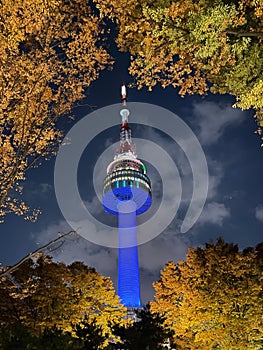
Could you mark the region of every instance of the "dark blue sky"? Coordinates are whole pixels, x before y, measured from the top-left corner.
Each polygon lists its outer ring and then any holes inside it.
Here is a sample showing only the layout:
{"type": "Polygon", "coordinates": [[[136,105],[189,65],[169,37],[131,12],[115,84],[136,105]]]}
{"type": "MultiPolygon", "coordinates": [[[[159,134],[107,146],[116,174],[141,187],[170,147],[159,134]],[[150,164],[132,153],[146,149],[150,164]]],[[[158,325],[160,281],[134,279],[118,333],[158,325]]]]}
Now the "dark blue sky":
{"type": "MultiPolygon", "coordinates": [[[[207,159],[210,178],[210,187],[207,201],[202,214],[196,224],[185,234],[179,233],[180,215],[184,214],[184,206],[181,207],[175,219],[167,229],[158,237],[139,247],[143,302],[148,301],[153,295],[151,283],[158,278],[160,270],[168,260],[184,259],[188,245],[201,245],[222,236],[226,241],[236,243],[242,248],[255,245],[262,242],[263,208],[262,186],[263,170],[263,152],[260,138],[254,133],[257,127],[251,111],[243,112],[230,106],[235,102],[233,98],[228,96],[208,95],[204,97],[196,96],[189,96],[183,99],[177,96],[176,90],[169,88],[163,89],[157,86],[152,92],[132,90],[128,90],[128,101],[133,102],[145,102],[163,107],[175,113],[190,126],[202,145],[207,159]]],[[[66,231],[70,229],[63,217],[57,204],[54,188],[53,177],[55,159],[52,159],[39,167],[28,172],[24,190],[25,199],[34,207],[42,209],[42,213],[36,223],[27,222],[21,217],[9,215],[1,226],[0,245],[0,261],[5,265],[10,265],[38,247],[38,243],[42,244],[55,237],[58,231],[66,231]]],[[[91,85],[87,92],[87,97],[82,106],[74,110],[76,117],[75,122],[64,120],[60,122],[66,132],[79,120],[94,110],[120,102],[120,83],[131,80],[127,74],[127,55],[122,55],[113,71],[105,71],[98,80],[91,85]]],[[[80,260],[89,265],[94,266],[103,274],[110,275],[115,283],[117,274],[117,249],[100,247],[80,237],[66,243],[63,248],[55,252],[55,258],[69,263],[73,260],[80,260]]],[[[92,179],[92,172],[95,162],[108,144],[118,141],[118,128],[112,128],[95,137],[81,158],[78,175],[80,191],[83,199],[87,201],[95,200],[92,179]]],[[[167,150],[178,165],[182,179],[183,189],[186,199],[190,200],[191,184],[191,176],[184,177],[185,169],[189,168],[178,147],[165,135],[155,130],[133,126],[133,137],[144,137],[158,144],[167,150]]],[[[154,179],[158,177],[151,168],[150,163],[148,167],[154,179]]],[[[153,180],[153,191],[156,184],[153,180]]],[[[120,118],[116,114],[116,122],[120,118]]]]}

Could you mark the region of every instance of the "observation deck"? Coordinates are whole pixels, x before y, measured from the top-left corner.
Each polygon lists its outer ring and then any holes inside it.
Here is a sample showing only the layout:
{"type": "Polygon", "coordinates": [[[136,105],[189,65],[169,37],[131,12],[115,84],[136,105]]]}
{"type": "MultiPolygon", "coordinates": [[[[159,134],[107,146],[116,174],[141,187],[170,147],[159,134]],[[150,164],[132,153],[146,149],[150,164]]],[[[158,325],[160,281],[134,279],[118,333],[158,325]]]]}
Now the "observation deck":
{"type": "Polygon", "coordinates": [[[123,158],[114,161],[108,166],[109,172],[104,181],[103,192],[103,199],[102,201],[105,211],[114,215],[118,215],[118,207],[119,201],[127,201],[132,200],[136,205],[136,215],[139,215],[147,211],[151,205],[152,201],[151,192],[151,183],[146,173],[146,167],[141,161],[130,158],[123,158]]]}

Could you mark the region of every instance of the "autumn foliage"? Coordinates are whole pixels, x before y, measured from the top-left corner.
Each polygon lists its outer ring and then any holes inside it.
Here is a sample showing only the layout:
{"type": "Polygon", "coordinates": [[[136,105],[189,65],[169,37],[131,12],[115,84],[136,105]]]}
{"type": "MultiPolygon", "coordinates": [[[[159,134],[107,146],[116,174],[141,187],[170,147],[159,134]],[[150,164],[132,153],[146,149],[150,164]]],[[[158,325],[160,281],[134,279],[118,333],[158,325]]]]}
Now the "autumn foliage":
{"type": "Polygon", "coordinates": [[[118,325],[123,326],[129,322],[125,319],[126,315],[126,308],[121,304],[110,279],[99,274],[92,268],[88,267],[82,263],[76,262],[68,266],[63,263],[56,263],[42,254],[36,261],[28,260],[10,275],[2,277],[0,283],[0,327],[2,330],[11,328],[17,326],[22,326],[29,330],[31,334],[36,335],[42,334],[46,328],[51,329],[55,326],[65,332],[67,331],[73,334],[76,330],[76,325],[81,325],[84,320],[87,324],[94,325],[101,330],[101,334],[106,337],[103,345],[107,345],[109,339],[114,339],[112,329],[114,325],[118,325]]]}
{"type": "MultiPolygon", "coordinates": [[[[98,77],[99,73],[109,62],[109,56],[102,46],[103,42],[101,38],[103,31],[100,19],[95,16],[90,6],[83,0],[2,0],[0,8],[0,153],[0,202],[1,206],[0,217],[9,212],[14,212],[20,215],[26,215],[30,213],[27,205],[19,197],[26,171],[37,162],[53,153],[61,135],[61,131],[56,128],[56,122],[58,118],[71,112],[73,104],[85,96],[84,89],[98,77]]],[[[34,211],[32,218],[38,213],[34,211]]]]}
{"type": "Polygon", "coordinates": [[[263,290],[262,250],[257,252],[251,248],[240,252],[237,246],[225,243],[220,238],[216,244],[206,244],[205,248],[190,248],[185,262],[181,261],[176,264],[170,261],[162,271],[160,281],[155,283],[155,299],[151,304],[151,311],[160,313],[165,319],[166,327],[174,331],[174,340],[176,344],[176,349],[192,350],[197,349],[204,350],[219,349],[236,350],[251,349],[256,350],[262,349],[263,341],[263,304],[262,300],[263,290]]]}
{"type": "Polygon", "coordinates": [[[228,93],[236,97],[236,105],[244,109],[254,108],[260,125],[263,126],[263,99],[262,95],[263,83],[262,73],[263,59],[262,41],[263,37],[263,0],[244,0],[238,1],[216,0],[160,0],[156,1],[150,0],[135,1],[131,0],[95,0],[102,14],[112,19],[118,27],[117,43],[120,50],[131,52],[130,73],[135,76],[138,87],[146,86],[151,90],[158,82],[164,87],[171,85],[177,88],[181,96],[194,93],[203,94],[209,91],[222,94],[228,93]]]}
{"type": "Polygon", "coordinates": [[[118,31],[116,41],[120,51],[128,51],[131,55],[130,72],[135,78],[137,87],[147,86],[151,90],[158,82],[164,87],[170,85],[178,89],[179,95],[192,94],[204,94],[208,91],[223,94],[227,93],[236,96],[236,105],[244,109],[255,109],[259,126],[263,126],[263,82],[262,77],[263,55],[262,43],[263,33],[263,0],[223,0],[157,0],[94,0],[95,5],[82,0],[2,0],[0,8],[0,200],[0,219],[8,213],[14,213],[33,219],[37,216],[38,210],[31,212],[20,195],[27,170],[53,154],[61,137],[61,131],[56,127],[58,118],[69,114],[74,104],[85,96],[85,89],[98,77],[101,70],[113,63],[104,42],[108,38],[109,20],[115,21],[118,31]]]}
{"type": "Polygon", "coordinates": [[[219,239],[216,244],[209,243],[203,248],[190,248],[185,261],[167,263],[163,270],[159,281],[154,283],[155,298],[150,304],[150,309],[139,310],[137,323],[127,319],[127,310],[120,303],[109,278],[101,276],[94,270],[79,262],[68,265],[56,263],[41,253],[38,258],[28,259],[6,274],[1,274],[0,289],[0,349],[2,343],[9,344],[5,349],[14,348],[21,341],[25,347],[32,350],[45,348],[43,344],[55,344],[54,349],[84,349],[131,350],[144,349],[159,350],[166,349],[166,345],[170,343],[171,349],[182,350],[249,350],[261,350],[263,345],[263,242],[255,248],[248,248],[240,251],[237,246],[219,239]]]}

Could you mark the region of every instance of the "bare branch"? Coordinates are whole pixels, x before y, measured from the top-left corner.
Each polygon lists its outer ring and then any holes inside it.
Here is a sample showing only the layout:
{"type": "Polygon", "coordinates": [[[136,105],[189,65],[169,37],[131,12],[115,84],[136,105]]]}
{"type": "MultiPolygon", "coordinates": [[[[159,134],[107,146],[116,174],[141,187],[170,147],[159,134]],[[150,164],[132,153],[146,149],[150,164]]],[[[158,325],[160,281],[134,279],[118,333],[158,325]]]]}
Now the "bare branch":
{"type": "Polygon", "coordinates": [[[250,31],[246,32],[230,31],[226,31],[226,34],[234,35],[238,37],[261,37],[263,36],[263,32],[252,32],[250,31]]]}
{"type": "MultiPolygon", "coordinates": [[[[59,233],[59,236],[56,238],[50,241],[46,244],[42,246],[34,251],[28,254],[19,261],[14,265],[10,267],[7,268],[4,272],[0,273],[0,278],[12,273],[20,266],[26,261],[31,258],[38,253],[43,251],[47,249],[60,240],[72,234],[74,234],[77,232],[74,230],[72,230],[66,233],[59,233]]],[[[64,242],[61,243],[58,248],[51,250],[53,251],[61,247],[64,242]]]]}

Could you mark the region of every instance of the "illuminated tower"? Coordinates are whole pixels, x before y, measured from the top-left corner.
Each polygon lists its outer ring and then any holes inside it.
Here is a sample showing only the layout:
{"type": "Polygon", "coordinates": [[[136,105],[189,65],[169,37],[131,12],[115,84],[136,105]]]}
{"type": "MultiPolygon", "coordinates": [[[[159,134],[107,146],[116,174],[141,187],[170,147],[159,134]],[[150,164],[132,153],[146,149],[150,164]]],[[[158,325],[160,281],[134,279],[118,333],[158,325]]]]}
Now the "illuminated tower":
{"type": "Polygon", "coordinates": [[[109,165],[107,169],[107,175],[104,182],[102,203],[106,212],[118,217],[118,234],[119,238],[118,259],[118,294],[123,304],[128,307],[141,307],[140,292],[140,283],[138,257],[136,226],[136,216],[141,214],[147,211],[151,205],[152,201],[151,194],[151,184],[146,172],[146,167],[137,157],[135,146],[132,141],[131,134],[131,130],[128,124],[128,117],[130,113],[126,106],[126,88],[123,84],[121,91],[123,104],[120,112],[122,123],[120,130],[120,138],[119,147],[115,155],[114,159],[109,165]]]}

